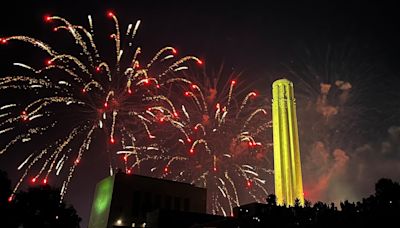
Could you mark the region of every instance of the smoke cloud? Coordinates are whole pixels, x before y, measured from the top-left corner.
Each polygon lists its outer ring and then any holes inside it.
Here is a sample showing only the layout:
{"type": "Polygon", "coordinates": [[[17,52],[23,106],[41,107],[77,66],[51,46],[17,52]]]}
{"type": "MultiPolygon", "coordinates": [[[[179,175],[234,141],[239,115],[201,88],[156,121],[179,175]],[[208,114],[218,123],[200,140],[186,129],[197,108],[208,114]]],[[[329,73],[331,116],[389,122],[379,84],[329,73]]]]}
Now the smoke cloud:
{"type": "Polygon", "coordinates": [[[318,201],[338,203],[345,200],[356,201],[368,196],[374,192],[374,185],[380,177],[390,178],[395,181],[400,181],[400,126],[389,127],[386,135],[367,143],[357,135],[357,126],[348,115],[356,115],[351,95],[352,85],[348,82],[340,81],[330,84],[326,83],[320,83],[320,94],[314,102],[307,101],[307,103],[298,105],[300,137],[305,198],[314,203],[318,201]],[[345,132],[343,128],[347,128],[345,132]]]}

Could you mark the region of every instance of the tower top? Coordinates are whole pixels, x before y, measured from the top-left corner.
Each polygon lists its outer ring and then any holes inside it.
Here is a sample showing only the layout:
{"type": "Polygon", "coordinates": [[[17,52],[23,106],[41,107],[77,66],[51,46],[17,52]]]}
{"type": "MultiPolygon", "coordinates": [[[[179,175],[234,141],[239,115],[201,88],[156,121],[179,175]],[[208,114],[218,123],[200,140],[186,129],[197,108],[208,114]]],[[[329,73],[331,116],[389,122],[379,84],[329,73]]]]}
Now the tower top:
{"type": "Polygon", "coordinates": [[[285,78],[281,78],[283,79],[279,79],[273,82],[272,86],[275,87],[273,86],[284,85],[293,85],[293,83],[289,80],[285,78]]]}

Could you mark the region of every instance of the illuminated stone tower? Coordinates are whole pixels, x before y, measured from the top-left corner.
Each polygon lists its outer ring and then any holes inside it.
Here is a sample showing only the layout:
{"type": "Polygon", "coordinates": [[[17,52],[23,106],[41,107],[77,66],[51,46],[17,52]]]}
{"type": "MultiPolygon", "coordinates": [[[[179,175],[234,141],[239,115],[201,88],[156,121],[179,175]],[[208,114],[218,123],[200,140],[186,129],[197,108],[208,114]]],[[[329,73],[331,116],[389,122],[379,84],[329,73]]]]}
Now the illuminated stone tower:
{"type": "Polygon", "coordinates": [[[272,85],[273,100],[272,103],[273,138],[274,152],[274,166],[275,188],[275,193],[278,205],[294,205],[296,199],[300,199],[300,204],[304,206],[304,202],[300,154],[296,110],[294,94],[293,83],[286,79],[280,79],[275,81],[272,85]]]}

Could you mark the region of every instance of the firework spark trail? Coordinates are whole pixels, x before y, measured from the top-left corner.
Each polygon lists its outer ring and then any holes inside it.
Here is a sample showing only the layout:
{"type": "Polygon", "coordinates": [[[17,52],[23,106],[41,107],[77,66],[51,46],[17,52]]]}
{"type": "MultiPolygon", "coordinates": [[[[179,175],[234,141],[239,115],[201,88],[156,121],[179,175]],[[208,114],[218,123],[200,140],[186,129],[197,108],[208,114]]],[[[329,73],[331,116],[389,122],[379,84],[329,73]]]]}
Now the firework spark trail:
{"type": "MultiPolygon", "coordinates": [[[[43,183],[47,184],[51,174],[61,175],[63,167],[70,167],[60,193],[63,198],[79,163],[95,139],[95,132],[103,132],[101,139],[108,139],[107,151],[119,147],[128,152],[125,156],[135,153],[135,161],[131,168],[138,168],[141,160],[169,161],[169,165],[184,158],[167,155],[163,152],[159,156],[147,155],[147,151],[162,151],[157,144],[150,143],[146,146],[146,140],[154,140],[153,126],[160,116],[167,121],[178,123],[175,107],[171,100],[164,95],[165,87],[170,85],[170,74],[187,69],[190,62],[202,64],[201,60],[194,56],[186,56],[176,59],[177,51],[171,47],[162,48],[147,64],[140,64],[141,47],[132,48],[132,41],[138,31],[140,20],[133,27],[131,23],[124,34],[120,32],[120,24],[115,14],[111,12],[107,14],[115,24],[115,32],[110,36],[115,44],[115,56],[110,60],[102,59],[94,39],[94,30],[92,17],[88,15],[89,29],[79,25],[74,25],[64,18],[56,16],[45,16],[45,23],[55,23],[54,32],[63,32],[71,35],[79,51],[78,55],[74,54],[74,50],[57,51],[50,45],[40,40],[26,36],[13,36],[0,38],[0,44],[6,44],[12,41],[21,41],[43,50],[48,56],[45,67],[38,69],[23,63],[14,63],[15,66],[27,71],[27,74],[0,77],[0,93],[25,93],[26,100],[21,104],[11,103],[0,106],[0,135],[12,139],[0,149],[0,155],[11,150],[18,142],[32,143],[40,136],[49,136],[54,138],[52,144],[43,149],[39,149],[39,153],[33,152],[19,165],[18,169],[24,169],[20,179],[14,188],[11,199],[28,175],[33,175],[32,182],[43,177],[43,183]],[[73,122],[70,128],[61,126],[73,122]],[[56,137],[52,135],[54,131],[61,132],[56,137]],[[137,144],[137,139],[141,139],[141,143],[137,144]]],[[[110,173],[115,168],[110,160],[110,173]]],[[[174,77],[178,81],[185,80],[174,77]]],[[[129,165],[125,160],[125,166],[129,165]]]]}
{"type": "MultiPolygon", "coordinates": [[[[184,98],[174,102],[180,105],[181,109],[177,109],[178,113],[183,113],[179,120],[166,121],[178,132],[174,140],[178,139],[179,148],[168,149],[176,155],[165,161],[165,168],[161,172],[161,176],[169,179],[188,182],[201,187],[207,187],[209,193],[208,198],[209,211],[214,214],[233,215],[233,207],[240,205],[246,200],[264,201],[268,193],[265,179],[271,176],[271,170],[261,168],[266,166],[265,162],[260,155],[266,152],[271,145],[268,139],[267,132],[271,125],[266,109],[258,105],[256,99],[258,94],[254,92],[248,92],[240,103],[240,96],[234,92],[238,85],[236,80],[231,80],[228,86],[224,85],[224,89],[219,91],[219,97],[207,93],[218,88],[205,83],[195,83],[190,79],[169,79],[167,83],[172,82],[179,84],[183,90],[184,98]]],[[[176,144],[168,142],[166,148],[176,144]]]]}

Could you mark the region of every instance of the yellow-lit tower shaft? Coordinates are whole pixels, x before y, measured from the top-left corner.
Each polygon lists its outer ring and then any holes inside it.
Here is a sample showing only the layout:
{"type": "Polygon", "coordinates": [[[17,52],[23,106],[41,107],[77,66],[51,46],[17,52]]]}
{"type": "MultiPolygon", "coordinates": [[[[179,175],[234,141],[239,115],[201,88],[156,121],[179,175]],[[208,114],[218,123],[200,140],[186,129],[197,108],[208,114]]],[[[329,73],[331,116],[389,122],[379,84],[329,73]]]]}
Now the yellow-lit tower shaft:
{"type": "Polygon", "coordinates": [[[298,132],[296,112],[296,107],[294,95],[293,83],[286,79],[279,79],[273,83],[272,88],[273,97],[272,106],[273,114],[272,112],[273,130],[274,164],[275,192],[278,205],[294,205],[296,199],[299,199],[301,205],[304,205],[304,200],[302,178],[298,132]]]}

